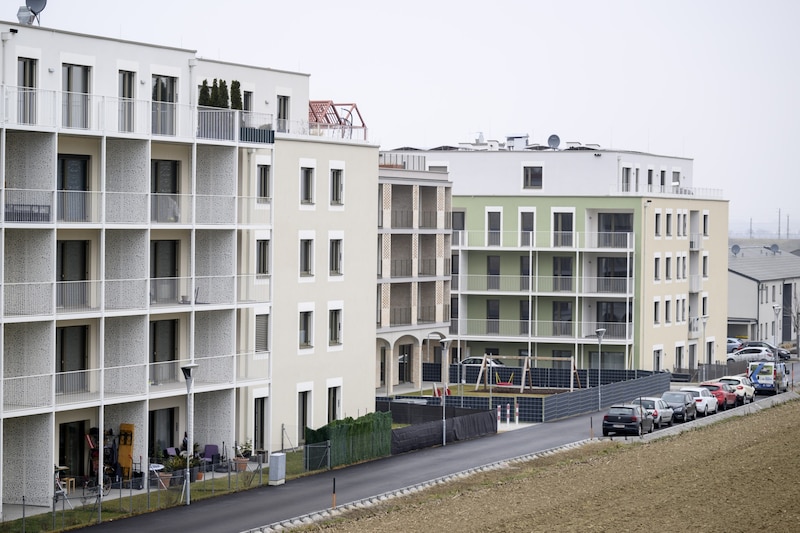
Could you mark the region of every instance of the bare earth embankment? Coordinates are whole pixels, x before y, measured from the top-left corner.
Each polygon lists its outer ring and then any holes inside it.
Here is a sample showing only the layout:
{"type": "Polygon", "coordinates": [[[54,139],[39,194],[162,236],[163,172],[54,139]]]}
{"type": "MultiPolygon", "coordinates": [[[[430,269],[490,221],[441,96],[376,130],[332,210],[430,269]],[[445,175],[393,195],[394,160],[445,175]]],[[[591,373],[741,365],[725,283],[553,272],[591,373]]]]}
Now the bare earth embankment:
{"type": "Polygon", "coordinates": [[[800,401],[794,400],[745,416],[733,417],[672,436],[636,444],[603,441],[485,473],[479,474],[348,514],[306,527],[301,531],[356,532],[409,532],[456,531],[460,532],[667,531],[762,531],[791,532],[800,530],[800,401]]]}

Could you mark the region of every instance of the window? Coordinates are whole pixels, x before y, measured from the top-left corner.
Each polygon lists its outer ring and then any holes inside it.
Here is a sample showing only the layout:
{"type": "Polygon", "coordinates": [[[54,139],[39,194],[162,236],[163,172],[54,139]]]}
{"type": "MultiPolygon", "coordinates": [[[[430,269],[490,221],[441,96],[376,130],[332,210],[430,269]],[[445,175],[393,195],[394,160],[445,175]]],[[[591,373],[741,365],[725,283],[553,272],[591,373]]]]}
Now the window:
{"type": "Polygon", "coordinates": [[[89,129],[89,94],[91,68],[87,66],[68,64],[64,63],[62,67],[62,123],[63,127],[89,129]]]}
{"type": "Polygon", "coordinates": [[[553,321],[553,336],[572,336],[572,302],[566,301],[553,301],[552,306],[553,313],[552,317],[553,321]]]}
{"type": "Polygon", "coordinates": [[[701,301],[701,310],[702,316],[708,316],[708,311],[707,304],[708,298],[704,296],[701,301]]]}
{"type": "Polygon", "coordinates": [[[242,110],[246,112],[252,111],[253,91],[243,91],[243,105],[242,110]]]}
{"type": "Polygon", "coordinates": [[[703,218],[703,235],[708,237],[709,233],[709,215],[704,213],[703,218]]]}
{"type": "Polygon", "coordinates": [[[625,248],[628,244],[628,235],[633,232],[633,217],[632,213],[598,213],[598,246],[604,247],[625,248]]]}
{"type": "Polygon", "coordinates": [[[630,192],[631,182],[630,184],[631,174],[631,168],[623,167],[622,170],[622,192],[630,192]]]}
{"type": "Polygon", "coordinates": [[[465,211],[452,211],[452,245],[456,246],[462,244],[465,240],[465,236],[464,232],[465,228],[465,211]]]}
{"type": "Polygon", "coordinates": [[[597,290],[600,292],[625,292],[627,287],[627,278],[632,275],[628,267],[628,261],[626,257],[597,257],[597,290]]]}
{"type": "Polygon", "coordinates": [[[329,346],[342,345],[342,309],[331,309],[329,312],[329,346]]]}
{"type": "Polygon", "coordinates": [[[488,246],[499,246],[501,243],[501,213],[498,211],[492,211],[487,213],[487,230],[488,246]]]}
{"type": "Polygon", "coordinates": [[[270,251],[270,240],[256,240],[256,272],[257,278],[264,278],[269,275],[270,251]]]}
{"type": "Polygon", "coordinates": [[[654,324],[658,325],[659,323],[660,325],[660,302],[655,300],[654,305],[654,324]]]}
{"type": "Polygon", "coordinates": [[[666,226],[665,230],[666,236],[671,236],[672,234],[672,213],[667,213],[666,216],[665,224],[666,226]]]}
{"type": "Polygon", "coordinates": [[[561,247],[572,247],[573,231],[573,213],[565,212],[558,212],[553,214],[553,228],[554,246],[561,247]]]}
{"type": "Polygon", "coordinates": [[[158,223],[180,222],[180,211],[181,198],[179,194],[180,172],[180,165],[178,160],[151,160],[151,220],[158,223]]]}
{"type": "Polygon", "coordinates": [[[300,198],[301,204],[314,204],[314,168],[302,167],[301,170],[301,185],[300,198]]]}
{"type": "Polygon", "coordinates": [[[501,261],[500,256],[492,255],[488,255],[486,262],[486,270],[487,274],[486,287],[489,290],[500,290],[500,277],[501,261]]]}
{"type": "Polygon", "coordinates": [[[135,72],[120,70],[118,74],[119,78],[119,87],[118,94],[119,98],[118,109],[118,130],[124,132],[133,132],[135,124],[135,104],[134,100],[135,96],[136,76],[135,72]]]}
{"type": "Polygon", "coordinates": [[[572,261],[572,257],[553,256],[553,291],[571,291],[572,289],[573,270],[572,261]]]}
{"type": "Polygon", "coordinates": [[[36,100],[37,74],[37,59],[18,57],[18,66],[17,83],[19,87],[18,104],[18,122],[25,124],[35,124],[37,120],[36,100]]]}
{"type": "Polygon", "coordinates": [[[530,312],[531,302],[527,299],[519,301],[520,328],[519,332],[521,335],[525,335],[529,334],[530,328],[529,329],[530,312]]]}
{"type": "Polygon", "coordinates": [[[290,97],[283,95],[277,95],[277,131],[282,132],[289,132],[289,123],[290,97]]]}
{"type": "Polygon", "coordinates": [[[343,170],[339,169],[331,169],[330,174],[330,205],[343,205],[343,189],[344,185],[343,180],[343,170]]]}
{"type": "Polygon", "coordinates": [[[708,260],[709,259],[707,255],[704,255],[702,259],[702,272],[703,278],[708,278],[708,267],[709,269],[708,260]]]}
{"type": "Polygon", "coordinates": [[[269,203],[271,195],[270,176],[271,167],[268,165],[257,165],[257,203],[269,203]]]}
{"type": "Polygon", "coordinates": [[[672,258],[670,257],[666,257],[665,260],[665,278],[666,280],[670,280],[672,279],[671,268],[672,262],[672,258]]]}
{"type": "Polygon", "coordinates": [[[523,168],[524,182],[524,189],[542,189],[542,166],[527,166],[523,168]]]}
{"type": "Polygon", "coordinates": [[[302,239],[300,242],[300,276],[313,276],[313,240],[309,239],[302,239]]]}
{"type": "Polygon", "coordinates": [[[653,169],[648,169],[647,174],[647,191],[649,192],[653,192],[653,169]]]}
{"type": "Polygon", "coordinates": [[[499,321],[500,315],[500,300],[494,299],[488,299],[486,302],[486,315],[487,319],[486,324],[486,334],[499,334],[500,325],[499,321]]]}
{"type": "Polygon", "coordinates": [[[666,191],[666,171],[661,169],[660,174],[660,192],[662,192],[666,191]]]}
{"type": "Polygon", "coordinates": [[[661,350],[657,349],[653,351],[653,365],[654,371],[658,372],[659,371],[661,370],[661,362],[662,354],[661,350]]]}
{"type": "Polygon", "coordinates": [[[656,237],[662,236],[661,235],[661,213],[655,213],[654,233],[656,237]]]}
{"type": "Polygon", "coordinates": [[[312,334],[313,322],[313,312],[309,311],[304,311],[299,313],[299,346],[302,348],[308,348],[313,346],[313,338],[312,334]]]}
{"type": "Polygon", "coordinates": [[[176,125],[177,77],[157,75],[152,75],[152,133],[163,135],[175,135],[176,125]]]}
{"type": "Polygon", "coordinates": [[[269,315],[264,314],[262,315],[256,315],[255,320],[255,351],[258,353],[269,352],[269,315]]]}
{"type": "Polygon", "coordinates": [[[660,278],[660,257],[655,257],[654,260],[654,280],[659,282],[660,278]]]}
{"type": "Polygon", "coordinates": [[[671,319],[671,303],[673,303],[669,300],[667,300],[663,303],[665,303],[664,309],[665,315],[665,323],[669,324],[672,320],[671,319]]]}
{"type": "Polygon", "coordinates": [[[520,215],[520,246],[529,246],[533,244],[534,216],[534,212],[522,212],[520,215]]]}
{"type": "Polygon", "coordinates": [[[57,165],[57,185],[58,193],[57,200],[58,220],[70,222],[85,222],[91,220],[91,198],[87,192],[89,188],[90,156],[80,155],[58,154],[57,165]]]}
{"type": "Polygon", "coordinates": [[[329,271],[331,275],[342,275],[342,239],[332,239],[329,243],[329,271]]]}

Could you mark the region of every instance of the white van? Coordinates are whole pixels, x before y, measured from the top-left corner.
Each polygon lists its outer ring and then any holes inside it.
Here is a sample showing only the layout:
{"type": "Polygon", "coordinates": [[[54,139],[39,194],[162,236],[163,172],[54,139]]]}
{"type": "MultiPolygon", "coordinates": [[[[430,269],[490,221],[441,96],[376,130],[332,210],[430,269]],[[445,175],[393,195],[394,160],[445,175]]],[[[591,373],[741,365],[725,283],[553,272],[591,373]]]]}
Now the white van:
{"type": "Polygon", "coordinates": [[[749,362],[748,371],[748,376],[752,382],[757,393],[768,392],[776,393],[788,391],[789,379],[785,363],[776,363],[768,361],[749,362]]]}

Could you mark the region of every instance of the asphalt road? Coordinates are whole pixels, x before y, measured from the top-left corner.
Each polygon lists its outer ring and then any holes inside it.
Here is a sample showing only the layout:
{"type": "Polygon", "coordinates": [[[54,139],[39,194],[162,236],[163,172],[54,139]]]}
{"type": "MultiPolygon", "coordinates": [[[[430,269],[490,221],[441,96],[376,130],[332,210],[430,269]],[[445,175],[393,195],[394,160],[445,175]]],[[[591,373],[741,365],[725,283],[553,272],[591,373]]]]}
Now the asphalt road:
{"type": "Polygon", "coordinates": [[[601,415],[596,413],[555,422],[533,425],[482,438],[404,454],[289,481],[280,486],[268,486],[195,502],[188,506],[177,507],[84,528],[91,533],[107,532],[122,533],[190,531],[194,533],[236,533],[331,508],[333,487],[335,478],[337,506],[433,480],[477,467],[554,448],[589,438],[593,416],[596,436],[601,415]]]}

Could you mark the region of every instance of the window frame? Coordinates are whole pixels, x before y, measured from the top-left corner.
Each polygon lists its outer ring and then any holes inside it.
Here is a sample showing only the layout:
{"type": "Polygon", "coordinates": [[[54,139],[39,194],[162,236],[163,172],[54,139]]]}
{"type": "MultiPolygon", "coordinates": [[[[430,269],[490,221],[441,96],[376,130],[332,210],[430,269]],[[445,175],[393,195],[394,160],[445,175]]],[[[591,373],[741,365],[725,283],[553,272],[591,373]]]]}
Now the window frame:
{"type": "Polygon", "coordinates": [[[330,168],[330,196],[329,200],[331,206],[339,207],[344,205],[344,170],[340,168],[330,168]]]}
{"type": "Polygon", "coordinates": [[[272,189],[271,184],[271,165],[259,164],[256,168],[256,182],[257,187],[256,196],[257,203],[262,204],[271,202],[271,193],[272,189]]]}
{"type": "Polygon", "coordinates": [[[313,310],[305,310],[299,312],[298,333],[298,345],[300,349],[314,348],[313,329],[314,321],[313,310]]]}
{"type": "Polygon", "coordinates": [[[333,238],[329,240],[329,276],[343,276],[343,239],[339,238],[333,238]]]}
{"type": "Polygon", "coordinates": [[[300,204],[311,206],[315,205],[314,191],[315,171],[315,167],[301,166],[300,171],[300,204]]]}
{"type": "Polygon", "coordinates": [[[523,167],[523,190],[541,190],[543,187],[543,165],[529,164],[525,164],[523,167]]]}
{"type": "Polygon", "coordinates": [[[270,274],[270,239],[256,239],[256,279],[262,279],[268,277],[270,274]]]}
{"type": "Polygon", "coordinates": [[[299,248],[299,273],[300,277],[314,277],[314,239],[308,239],[304,238],[300,239],[299,248]]]}

